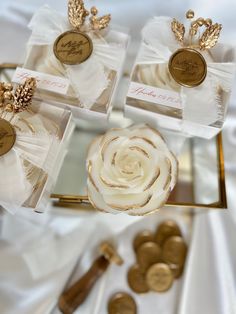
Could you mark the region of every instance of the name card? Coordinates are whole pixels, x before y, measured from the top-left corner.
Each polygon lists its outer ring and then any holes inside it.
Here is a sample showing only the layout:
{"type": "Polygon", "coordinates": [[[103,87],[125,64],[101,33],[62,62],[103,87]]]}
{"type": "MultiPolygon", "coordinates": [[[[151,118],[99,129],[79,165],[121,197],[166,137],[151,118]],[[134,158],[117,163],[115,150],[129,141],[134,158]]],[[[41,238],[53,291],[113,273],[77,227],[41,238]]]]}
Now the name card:
{"type": "Polygon", "coordinates": [[[179,109],[182,109],[181,99],[179,93],[172,91],[158,88],[139,83],[133,82],[131,82],[129,88],[127,96],[132,98],[135,99],[153,103],[157,104],[171,107],[179,109]]]}
{"type": "Polygon", "coordinates": [[[18,67],[15,72],[12,81],[19,84],[22,84],[27,78],[32,77],[36,79],[37,83],[37,88],[57,93],[64,95],[67,94],[68,89],[70,84],[69,80],[58,76],[55,76],[35,71],[30,70],[23,68],[18,67]]]}

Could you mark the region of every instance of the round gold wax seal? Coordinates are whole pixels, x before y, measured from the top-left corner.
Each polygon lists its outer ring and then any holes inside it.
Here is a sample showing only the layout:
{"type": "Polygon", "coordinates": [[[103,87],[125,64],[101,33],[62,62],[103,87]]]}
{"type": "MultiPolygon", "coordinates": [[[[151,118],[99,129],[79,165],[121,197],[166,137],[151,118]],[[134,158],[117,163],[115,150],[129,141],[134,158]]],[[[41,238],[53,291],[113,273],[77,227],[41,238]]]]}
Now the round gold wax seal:
{"type": "Polygon", "coordinates": [[[172,286],[174,279],[172,272],[170,268],[167,264],[162,263],[159,263],[152,265],[148,270],[146,274],[146,280],[148,285],[151,290],[158,292],[162,292],[166,291],[172,286]]]}
{"type": "Polygon", "coordinates": [[[163,252],[162,256],[164,261],[171,264],[176,264],[180,266],[184,265],[186,256],[187,254],[187,246],[184,241],[182,237],[177,236],[173,236],[169,238],[168,238],[164,244],[163,248],[163,252]]]}
{"type": "Polygon", "coordinates": [[[145,243],[144,243],[138,248],[137,253],[137,259],[138,263],[140,266],[144,271],[148,269],[151,265],[161,261],[161,250],[160,246],[156,243],[152,242],[147,242],[145,243]]]}
{"type": "Polygon", "coordinates": [[[137,251],[138,247],[142,245],[143,243],[148,242],[154,242],[154,236],[152,232],[148,230],[144,230],[140,232],[139,232],[134,239],[133,244],[134,250],[137,251]]]}
{"type": "Polygon", "coordinates": [[[137,293],[143,293],[148,292],[149,289],[147,285],[145,277],[145,273],[143,269],[137,264],[131,267],[128,272],[128,282],[131,289],[137,293]]]}
{"type": "Polygon", "coordinates": [[[72,65],[79,64],[87,60],[90,56],[93,50],[93,44],[91,40],[87,34],[81,32],[73,31],[67,31],[59,36],[56,40],[53,47],[54,51],[54,53],[57,59],[64,64],[72,65]]]}
{"type": "Polygon", "coordinates": [[[172,236],[181,236],[181,231],[179,227],[175,221],[170,219],[166,220],[159,225],[157,231],[155,235],[155,239],[158,244],[162,246],[166,240],[168,238],[172,236]]]}
{"type": "Polygon", "coordinates": [[[116,293],[110,300],[108,304],[108,313],[111,314],[136,314],[137,312],[136,304],[133,298],[128,294],[123,292],[118,292],[120,293],[116,293]]]}
{"type": "Polygon", "coordinates": [[[169,64],[169,71],[175,81],[181,85],[187,87],[194,87],[200,85],[204,80],[206,76],[207,72],[207,65],[205,60],[201,53],[194,49],[190,48],[184,48],[178,50],[170,57],[169,64]]]}
{"type": "Polygon", "coordinates": [[[2,156],[9,152],[14,145],[16,140],[16,135],[14,127],[6,120],[0,118],[0,156],[2,156]]]}

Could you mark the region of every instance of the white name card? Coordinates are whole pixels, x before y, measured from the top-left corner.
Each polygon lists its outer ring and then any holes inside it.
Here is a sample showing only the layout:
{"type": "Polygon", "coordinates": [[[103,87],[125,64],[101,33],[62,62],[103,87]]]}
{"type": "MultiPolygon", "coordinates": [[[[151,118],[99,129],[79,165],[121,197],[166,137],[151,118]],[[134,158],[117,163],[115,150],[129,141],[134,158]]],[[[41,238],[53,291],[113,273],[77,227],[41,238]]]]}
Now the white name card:
{"type": "Polygon", "coordinates": [[[127,96],[136,99],[161,105],[167,106],[175,108],[180,109],[182,108],[181,99],[179,93],[172,91],[158,88],[134,82],[131,82],[129,88],[127,96]]]}
{"type": "Polygon", "coordinates": [[[37,88],[45,90],[50,91],[64,95],[67,94],[68,89],[70,84],[69,80],[58,76],[55,76],[43,73],[30,70],[23,68],[18,67],[15,72],[12,81],[15,83],[22,84],[27,78],[32,77],[36,79],[37,81],[37,88]]]}

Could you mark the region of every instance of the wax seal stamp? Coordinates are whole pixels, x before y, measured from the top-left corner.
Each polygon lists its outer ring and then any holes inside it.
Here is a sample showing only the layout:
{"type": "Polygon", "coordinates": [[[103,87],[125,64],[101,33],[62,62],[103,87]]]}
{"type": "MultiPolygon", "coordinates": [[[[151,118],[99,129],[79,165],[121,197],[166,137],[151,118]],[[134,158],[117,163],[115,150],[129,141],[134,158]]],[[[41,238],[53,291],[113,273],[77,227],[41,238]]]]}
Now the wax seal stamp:
{"type": "Polygon", "coordinates": [[[91,40],[87,34],[85,33],[74,31],[67,31],[59,36],[56,40],[54,44],[54,53],[58,60],[64,64],[72,65],[75,64],[79,64],[85,61],[89,58],[92,53],[93,49],[93,44],[91,40]]]}
{"type": "Polygon", "coordinates": [[[6,154],[11,150],[15,143],[16,139],[16,133],[14,128],[11,124],[11,123],[4,119],[1,119],[0,117],[0,156],[2,156],[6,154]]]}
{"type": "Polygon", "coordinates": [[[116,293],[110,300],[108,304],[108,313],[111,314],[136,314],[137,312],[136,304],[133,298],[128,294],[123,292],[118,292],[120,293],[116,293]]]}
{"type": "MultiPolygon", "coordinates": [[[[179,42],[182,47],[173,54],[170,58],[168,66],[170,74],[176,82],[183,86],[188,87],[194,87],[199,85],[205,80],[207,73],[207,64],[201,52],[201,51],[208,50],[215,46],[219,38],[222,27],[222,25],[217,23],[213,24],[211,18],[204,19],[200,17],[197,19],[192,21],[190,27],[189,31],[189,35],[187,39],[184,38],[185,34],[185,26],[174,18],[171,24],[171,28],[176,40],[179,42]],[[206,29],[200,34],[200,29],[203,25],[206,29]],[[199,35],[198,39],[195,38],[198,33],[199,35]]],[[[192,20],[194,17],[194,12],[190,9],[186,14],[187,19],[192,20]]]]}
{"type": "Polygon", "coordinates": [[[201,53],[194,49],[188,48],[184,48],[176,51],[171,57],[169,61],[169,69],[170,73],[176,82],[183,86],[188,87],[194,87],[200,85],[204,80],[206,76],[207,72],[207,66],[206,62],[201,53]]]}
{"type": "Polygon", "coordinates": [[[69,0],[68,5],[68,19],[72,29],[67,31],[63,33],[55,40],[53,48],[55,56],[60,62],[64,64],[71,65],[79,64],[87,60],[91,56],[93,49],[93,44],[91,39],[88,33],[92,31],[96,31],[97,32],[105,28],[109,25],[111,18],[110,14],[99,17],[97,16],[98,12],[97,7],[91,7],[90,12],[85,8],[83,0],[69,0]],[[90,15],[89,22],[90,23],[86,24],[86,17],[90,15]]]}

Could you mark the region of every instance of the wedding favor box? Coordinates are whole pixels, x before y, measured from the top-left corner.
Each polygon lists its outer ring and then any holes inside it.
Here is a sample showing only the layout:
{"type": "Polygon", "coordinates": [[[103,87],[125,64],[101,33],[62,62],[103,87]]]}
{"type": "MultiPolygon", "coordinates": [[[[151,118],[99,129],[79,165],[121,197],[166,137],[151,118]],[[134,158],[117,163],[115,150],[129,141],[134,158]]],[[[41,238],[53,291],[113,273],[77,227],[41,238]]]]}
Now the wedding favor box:
{"type": "Polygon", "coordinates": [[[50,195],[67,151],[70,136],[73,131],[73,123],[71,119],[71,114],[68,110],[50,105],[50,103],[33,99],[29,108],[13,112],[6,107],[2,105],[0,109],[0,170],[1,174],[0,179],[0,205],[12,213],[23,207],[31,209],[38,212],[42,212],[46,209],[50,195]],[[8,146],[12,143],[12,147],[8,146]]]}
{"type": "Polygon", "coordinates": [[[204,138],[210,138],[216,135],[222,128],[226,115],[235,72],[236,59],[235,48],[229,45],[222,44],[217,42],[222,26],[207,19],[199,18],[193,21],[194,12],[190,10],[186,15],[190,23],[189,28],[176,20],[169,17],[156,17],[150,20],[144,27],[142,31],[142,41],[132,73],[125,106],[125,115],[134,119],[144,119],[154,121],[158,126],[179,132],[187,136],[196,136],[204,138]],[[200,29],[205,29],[201,34],[200,29]]]}
{"type": "Polygon", "coordinates": [[[28,27],[32,30],[32,34],[28,42],[26,58],[22,69],[18,69],[16,74],[14,80],[18,82],[29,75],[37,78],[39,84],[39,88],[36,96],[46,100],[55,101],[57,105],[62,106],[69,105],[74,117],[93,118],[107,118],[111,109],[111,105],[114,94],[121,75],[126,54],[129,37],[126,31],[108,25],[111,18],[109,14],[101,17],[96,17],[98,10],[94,7],[91,8],[90,17],[86,23],[86,16],[90,14],[84,7],[83,1],[78,0],[74,1],[69,1],[68,10],[68,18],[55,11],[46,5],[40,8],[35,14],[28,27]],[[78,57],[79,60],[74,60],[78,57]],[[69,37],[63,37],[65,35],[69,37]]]}

